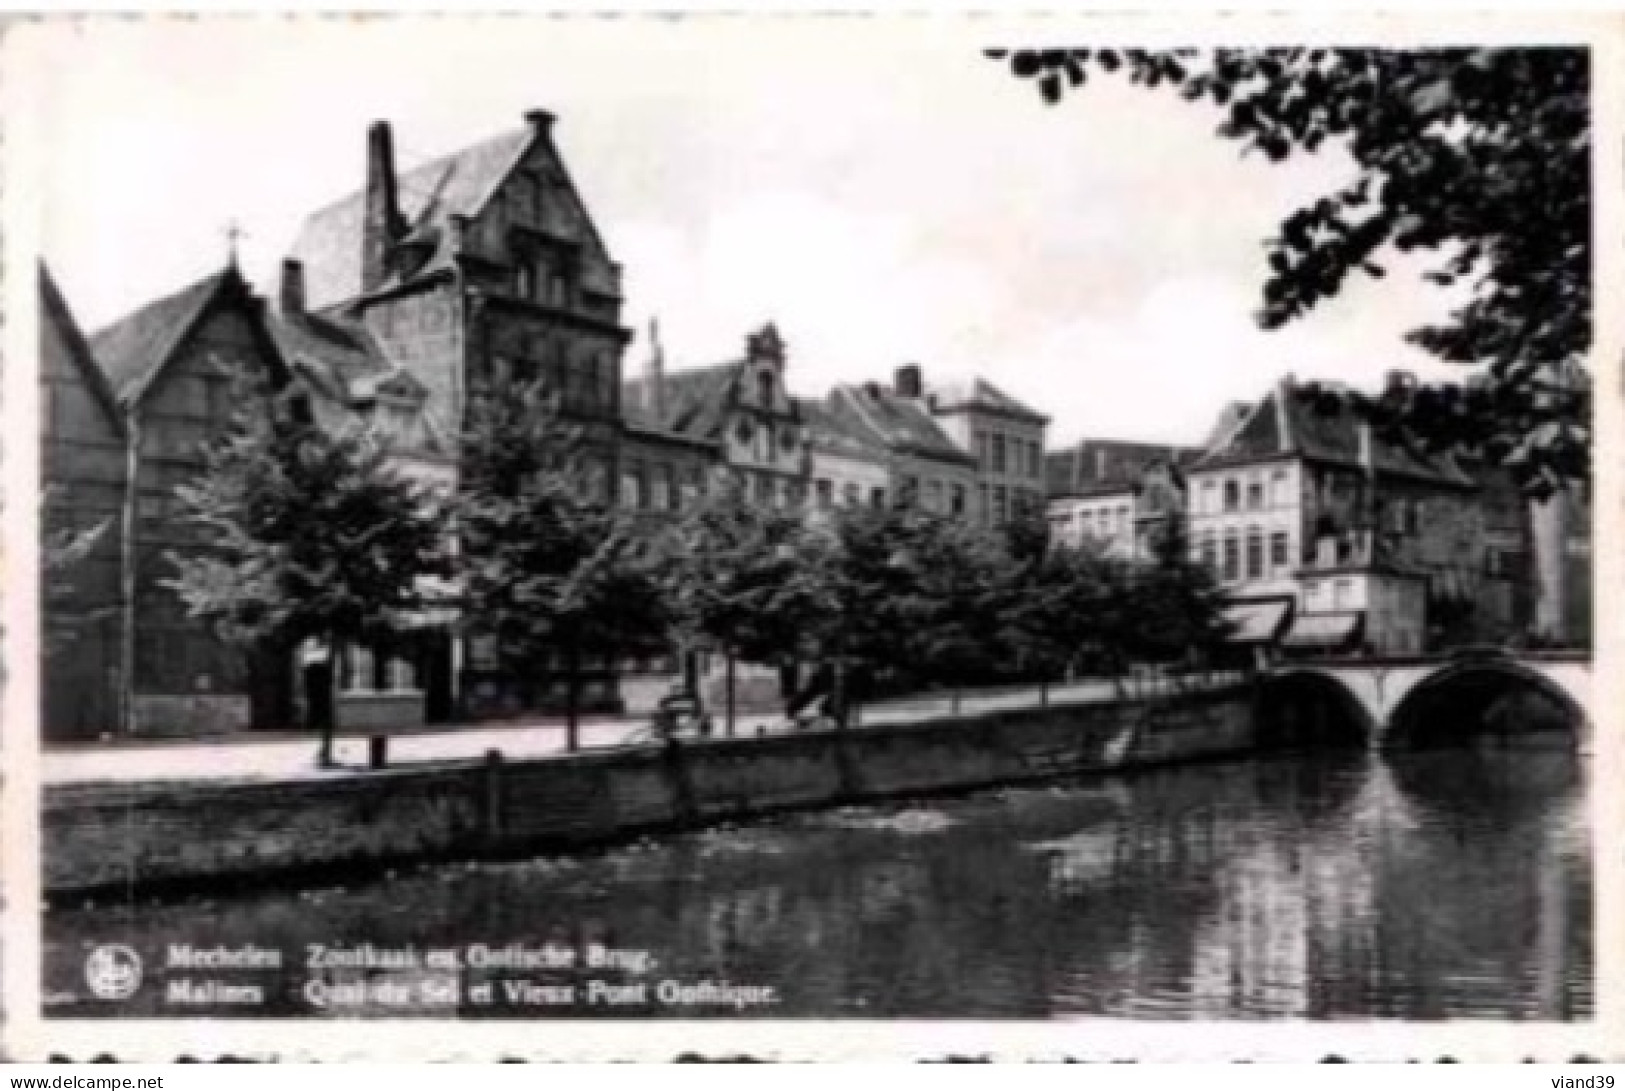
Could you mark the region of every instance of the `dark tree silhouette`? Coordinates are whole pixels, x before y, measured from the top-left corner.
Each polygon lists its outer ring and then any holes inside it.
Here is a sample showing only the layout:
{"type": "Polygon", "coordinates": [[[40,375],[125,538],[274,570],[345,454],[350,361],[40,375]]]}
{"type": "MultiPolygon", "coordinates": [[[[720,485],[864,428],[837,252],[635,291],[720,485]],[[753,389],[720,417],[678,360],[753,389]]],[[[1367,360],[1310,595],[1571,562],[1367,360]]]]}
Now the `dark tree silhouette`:
{"type": "Polygon", "coordinates": [[[1445,361],[1483,367],[1467,385],[1403,386],[1361,404],[1371,415],[1437,449],[1468,447],[1509,468],[1528,492],[1539,497],[1590,473],[1590,383],[1585,361],[1592,344],[1590,56],[1586,49],[1550,48],[1173,50],[1163,51],[1069,49],[988,51],[1054,105],[1095,74],[1115,74],[1147,88],[1162,88],[1219,111],[1218,134],[1276,162],[1340,144],[1356,168],[1346,184],[1288,215],[1266,247],[1268,265],[1259,320],[1268,329],[1302,318],[1356,274],[1381,278],[1386,251],[1423,251],[1435,255],[1426,278],[1440,285],[1463,285],[1468,295],[1447,324],[1416,329],[1409,339],[1445,361]]]}

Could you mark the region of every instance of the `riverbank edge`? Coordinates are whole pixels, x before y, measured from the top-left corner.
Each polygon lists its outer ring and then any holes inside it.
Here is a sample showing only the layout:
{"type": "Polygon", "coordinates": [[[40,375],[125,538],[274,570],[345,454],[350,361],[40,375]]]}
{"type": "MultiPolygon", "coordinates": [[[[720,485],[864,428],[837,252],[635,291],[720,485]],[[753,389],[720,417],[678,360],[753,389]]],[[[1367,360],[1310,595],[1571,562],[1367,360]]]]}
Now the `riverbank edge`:
{"type": "Polygon", "coordinates": [[[1256,749],[1252,688],[1242,685],[1189,695],[983,712],[961,717],[836,731],[688,740],[670,746],[612,750],[511,761],[490,760],[368,771],[333,778],[242,782],[145,782],[48,786],[42,804],[42,887],[54,904],[358,881],[400,867],[455,861],[505,859],[600,848],[635,839],[792,812],[933,796],[1243,755],[1256,749]]]}

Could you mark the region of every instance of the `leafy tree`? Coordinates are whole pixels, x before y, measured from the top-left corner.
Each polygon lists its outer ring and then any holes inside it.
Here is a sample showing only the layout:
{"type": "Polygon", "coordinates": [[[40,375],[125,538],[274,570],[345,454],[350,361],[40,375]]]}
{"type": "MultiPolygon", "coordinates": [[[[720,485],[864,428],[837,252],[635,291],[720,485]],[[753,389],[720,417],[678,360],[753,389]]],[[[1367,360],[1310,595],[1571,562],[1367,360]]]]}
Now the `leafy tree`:
{"type": "Polygon", "coordinates": [[[663,582],[668,610],[680,646],[688,650],[703,641],[722,651],[726,665],[725,731],[733,734],[736,708],[736,663],[742,660],[781,667],[794,662],[808,649],[808,634],[817,628],[817,618],[829,608],[824,549],[799,515],[752,505],[737,481],[721,482],[671,527],[663,542],[663,582]]]}
{"type": "MultiPolygon", "coordinates": [[[[306,640],[320,641],[334,656],[344,645],[389,640],[409,617],[430,605],[426,577],[444,577],[449,571],[445,510],[438,495],[392,470],[386,448],[361,428],[333,433],[318,426],[295,389],[269,396],[240,384],[239,409],[225,434],[205,452],[205,468],[197,480],[174,490],[182,521],[198,530],[198,548],[169,554],[176,575],[164,583],[178,594],[192,615],[210,620],[225,639],[243,645],[270,645],[290,652],[306,640]]],[[[332,764],[331,716],[323,718],[319,762],[332,764]]],[[[311,697],[332,704],[333,692],[311,697]]]]}
{"type": "Polygon", "coordinates": [[[1206,663],[1222,645],[1230,630],[1222,615],[1224,597],[1207,568],[1191,557],[1184,520],[1168,519],[1152,539],[1152,560],[1135,566],[1131,590],[1132,602],[1119,636],[1126,652],[1139,661],[1168,662],[1184,659],[1206,663]]]}
{"type": "Polygon", "coordinates": [[[954,712],[958,712],[961,688],[965,681],[997,670],[1017,643],[1011,576],[1020,566],[997,541],[953,517],[915,511],[904,525],[909,534],[896,558],[908,574],[909,589],[895,605],[915,674],[951,691],[954,712]]]}
{"type": "Polygon", "coordinates": [[[906,502],[887,509],[843,509],[833,525],[833,553],[829,582],[830,610],[822,617],[817,639],[825,656],[842,667],[840,706],[844,722],[857,700],[871,696],[878,682],[926,682],[949,686],[956,694],[967,678],[995,671],[1010,643],[1006,569],[1010,560],[998,544],[954,518],[932,514],[906,502]]]}
{"type": "Polygon", "coordinates": [[[1220,111],[1218,134],[1276,162],[1337,144],[1355,166],[1346,184],[1288,215],[1266,247],[1268,264],[1259,321],[1270,329],[1300,318],[1337,293],[1352,274],[1381,278],[1385,251],[1424,251],[1435,255],[1426,278],[1439,285],[1462,285],[1467,295],[1447,324],[1415,330],[1410,340],[1443,360],[1485,368],[1472,385],[1402,386],[1361,407],[1395,428],[1407,428],[1437,450],[1466,445],[1507,466],[1535,497],[1590,474],[1590,384],[1584,364],[1592,343],[1590,63],[1587,50],[1576,48],[1462,48],[1407,51],[1291,48],[1200,52],[1081,49],[989,51],[1054,105],[1096,73],[1114,73],[1147,88],[1164,88],[1220,111]]]}
{"type": "Polygon", "coordinates": [[[1038,675],[1042,700],[1047,701],[1048,686],[1074,667],[1103,665],[1107,653],[1114,649],[1122,595],[1117,564],[1089,549],[1057,546],[1013,572],[1008,625],[1023,665],[1038,675]]]}
{"type": "Polygon", "coordinates": [[[456,507],[459,541],[459,565],[468,627],[495,640],[504,666],[513,672],[533,669],[551,655],[561,657],[566,675],[567,748],[578,748],[582,672],[587,658],[609,659],[654,648],[666,623],[652,554],[643,535],[595,489],[587,471],[588,447],[580,430],[560,420],[556,399],[540,383],[506,385],[478,392],[472,400],[461,447],[460,486],[456,507]]]}

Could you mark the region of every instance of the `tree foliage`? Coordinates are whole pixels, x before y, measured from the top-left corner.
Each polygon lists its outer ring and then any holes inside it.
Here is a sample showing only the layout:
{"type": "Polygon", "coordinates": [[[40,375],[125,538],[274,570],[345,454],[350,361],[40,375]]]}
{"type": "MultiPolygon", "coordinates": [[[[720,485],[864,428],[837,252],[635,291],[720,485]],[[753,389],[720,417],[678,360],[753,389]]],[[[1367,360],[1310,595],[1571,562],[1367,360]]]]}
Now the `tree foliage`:
{"type": "Polygon", "coordinates": [[[435,493],[391,470],[386,449],[362,430],[332,433],[316,425],[294,397],[250,398],[221,439],[205,452],[205,469],[198,479],[174,490],[182,521],[200,531],[198,549],[170,555],[177,575],[168,582],[195,615],[209,619],[226,638],[243,644],[271,638],[290,645],[306,638],[362,641],[386,637],[428,603],[424,578],[448,575],[445,510],[435,493]]]}
{"type": "Polygon", "coordinates": [[[1355,276],[1383,277],[1385,253],[1419,251],[1433,255],[1426,279],[1464,293],[1448,323],[1415,330],[1409,339],[1446,362],[1483,366],[1482,380],[1467,386],[1407,386],[1364,408],[1409,429],[1435,449],[1467,445],[1508,467],[1537,496],[1590,473],[1590,383],[1584,366],[1592,343],[1590,70],[1587,50],[1576,48],[1464,48],[1409,51],[1293,48],[1199,52],[1083,49],[989,51],[1054,105],[1096,73],[1115,74],[1143,87],[1166,89],[1219,111],[1218,134],[1276,162],[1340,145],[1355,167],[1346,184],[1289,214],[1265,246],[1268,264],[1259,319],[1269,329],[1303,317],[1355,276]]]}
{"type": "MultiPolygon", "coordinates": [[[[332,432],[315,423],[305,404],[291,391],[272,396],[240,384],[236,415],[222,437],[205,451],[204,469],[195,481],[175,488],[180,520],[196,532],[196,546],[169,554],[176,575],[167,581],[194,616],[206,619],[229,641],[244,645],[268,643],[288,650],[311,638],[330,648],[389,639],[432,603],[431,580],[450,574],[446,515],[441,496],[392,469],[386,448],[361,428],[332,432]]],[[[323,734],[322,758],[331,758],[331,735],[323,734]]]]}
{"type": "MultiPolygon", "coordinates": [[[[740,660],[784,666],[809,651],[810,636],[830,607],[823,545],[799,514],[753,505],[737,481],[721,480],[665,532],[660,542],[662,585],[674,636],[681,647],[711,646],[733,662],[740,660]]],[[[734,703],[730,670],[728,702],[730,718],[734,703]]]]}
{"type": "Polygon", "coordinates": [[[514,672],[537,671],[548,656],[561,659],[567,673],[569,746],[577,746],[579,689],[583,662],[589,658],[609,659],[658,647],[666,616],[647,539],[594,488],[585,467],[589,449],[580,431],[560,419],[556,401],[541,384],[516,384],[480,392],[471,402],[461,453],[457,517],[460,576],[466,628],[495,639],[504,667],[514,672]]]}

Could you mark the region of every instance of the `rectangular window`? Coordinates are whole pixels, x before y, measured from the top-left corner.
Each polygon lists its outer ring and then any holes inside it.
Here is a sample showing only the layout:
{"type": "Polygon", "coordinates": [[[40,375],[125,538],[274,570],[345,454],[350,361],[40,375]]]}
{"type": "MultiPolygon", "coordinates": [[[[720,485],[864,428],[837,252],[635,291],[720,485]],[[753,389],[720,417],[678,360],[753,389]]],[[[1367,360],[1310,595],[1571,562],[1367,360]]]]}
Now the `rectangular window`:
{"type": "Polygon", "coordinates": [[[820,478],[815,481],[815,490],[817,507],[822,510],[827,510],[833,506],[833,486],[831,480],[820,478]]]}
{"type": "Polygon", "coordinates": [[[954,484],[951,488],[951,514],[959,515],[964,512],[966,500],[966,491],[964,485],[954,484]]]}
{"type": "Polygon", "coordinates": [[[928,509],[933,512],[942,512],[943,487],[942,482],[934,480],[927,483],[927,501],[928,509]]]}
{"type": "Polygon", "coordinates": [[[1290,555],[1289,535],[1284,532],[1276,532],[1271,535],[1270,542],[1270,561],[1272,569],[1278,572],[1286,570],[1290,565],[1290,555]]]}
{"type": "Polygon", "coordinates": [[[1289,476],[1286,470],[1275,470],[1271,478],[1271,505],[1275,507],[1287,507],[1291,505],[1290,483],[1289,476]]]}
{"type": "Polygon", "coordinates": [[[1006,466],[1006,444],[1005,437],[1001,434],[994,434],[992,441],[992,449],[993,453],[992,460],[992,468],[994,472],[1001,473],[1005,472],[1006,466]]]}
{"type": "Polygon", "coordinates": [[[1003,486],[997,486],[994,491],[995,523],[1001,526],[1007,522],[1009,514],[1009,503],[1007,489],[1003,486]]]}
{"type": "Polygon", "coordinates": [[[860,488],[856,483],[848,482],[843,486],[843,497],[845,506],[855,508],[860,504],[860,488]]]}
{"type": "Polygon", "coordinates": [[[668,465],[659,465],[654,468],[652,496],[652,507],[657,510],[666,510],[672,506],[673,493],[672,480],[672,468],[668,465]]]}
{"type": "Polygon", "coordinates": [[[886,490],[882,487],[876,486],[871,489],[870,498],[871,507],[875,509],[881,509],[885,507],[886,499],[886,490]]]}
{"type": "Polygon", "coordinates": [[[1198,508],[1199,512],[1206,514],[1211,514],[1218,512],[1217,491],[1217,482],[1209,480],[1202,483],[1198,508]]]}
{"type": "Polygon", "coordinates": [[[1264,547],[1262,535],[1256,531],[1250,531],[1247,536],[1246,543],[1246,570],[1248,579],[1261,579],[1264,574],[1264,547]]]}
{"type": "Polygon", "coordinates": [[[980,518],[985,526],[992,521],[992,513],[989,488],[986,484],[980,484],[978,488],[978,506],[980,518]]]}
{"type": "Polygon", "coordinates": [[[977,431],[975,435],[976,456],[979,467],[986,469],[990,463],[990,445],[988,436],[985,432],[977,431]]]}
{"type": "Polygon", "coordinates": [[[904,476],[902,487],[905,503],[916,504],[920,502],[918,477],[912,475],[904,476]]]}
{"type": "Polygon", "coordinates": [[[1247,484],[1247,506],[1249,510],[1261,510],[1264,505],[1264,485],[1258,481],[1252,481],[1247,484]]]}
{"type": "Polygon", "coordinates": [[[1238,510],[1240,506],[1240,488],[1238,482],[1233,479],[1228,479],[1223,482],[1223,511],[1232,512],[1238,510]]]}
{"type": "Polygon", "coordinates": [[[1223,579],[1227,581],[1233,581],[1240,578],[1240,541],[1233,533],[1225,537],[1223,545],[1223,579]]]}

